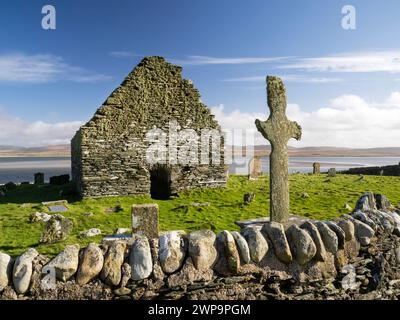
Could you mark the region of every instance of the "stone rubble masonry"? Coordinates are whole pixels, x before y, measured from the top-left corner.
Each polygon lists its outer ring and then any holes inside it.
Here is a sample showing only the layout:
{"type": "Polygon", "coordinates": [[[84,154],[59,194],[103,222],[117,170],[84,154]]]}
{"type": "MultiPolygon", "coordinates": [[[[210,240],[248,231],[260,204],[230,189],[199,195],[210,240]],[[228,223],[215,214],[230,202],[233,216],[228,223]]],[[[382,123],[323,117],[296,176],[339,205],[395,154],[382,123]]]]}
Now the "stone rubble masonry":
{"type": "Polygon", "coordinates": [[[222,231],[217,236],[210,230],[194,231],[187,235],[179,231],[164,233],[152,239],[140,234],[122,239],[104,241],[99,245],[93,243],[78,252],[79,247],[69,246],[74,254],[66,254],[68,247],[55,259],[51,260],[31,249],[14,259],[0,252],[0,272],[1,278],[0,299],[119,299],[122,294],[127,299],[176,299],[186,297],[192,299],[224,298],[241,299],[251,298],[258,299],[284,299],[285,295],[275,288],[292,292],[293,299],[319,298],[324,300],[328,297],[342,299],[362,297],[366,298],[393,297],[400,294],[400,273],[398,268],[400,259],[400,239],[395,230],[400,227],[399,211],[388,211],[371,210],[363,212],[373,223],[372,228],[359,220],[359,211],[344,215],[332,221],[315,221],[307,219],[285,224],[266,222],[263,226],[245,227],[242,231],[243,237],[237,232],[222,231]],[[42,268],[57,265],[57,285],[51,290],[42,287],[42,268]],[[264,248],[261,254],[249,256],[252,250],[257,252],[264,248]],[[345,270],[354,270],[352,274],[345,270]],[[301,295],[307,292],[308,296],[301,295]]]}
{"type": "MultiPolygon", "coordinates": [[[[151,173],[155,166],[146,160],[146,151],[155,141],[146,141],[146,133],[155,128],[159,129],[168,134],[170,121],[176,121],[181,129],[193,129],[200,138],[202,130],[214,130],[221,134],[221,128],[207,106],[201,102],[199,93],[190,80],[182,79],[182,68],[166,62],[162,57],[145,57],[106,100],[91,119],[77,131],[71,142],[72,178],[76,185],[79,193],[84,197],[110,196],[136,194],[151,194],[151,173]]],[[[219,149],[221,155],[220,163],[197,164],[167,163],[171,180],[171,194],[177,193],[182,190],[198,187],[212,187],[225,186],[227,178],[223,157],[224,142],[221,137],[219,149]]],[[[168,138],[165,146],[169,148],[168,138]]]]}

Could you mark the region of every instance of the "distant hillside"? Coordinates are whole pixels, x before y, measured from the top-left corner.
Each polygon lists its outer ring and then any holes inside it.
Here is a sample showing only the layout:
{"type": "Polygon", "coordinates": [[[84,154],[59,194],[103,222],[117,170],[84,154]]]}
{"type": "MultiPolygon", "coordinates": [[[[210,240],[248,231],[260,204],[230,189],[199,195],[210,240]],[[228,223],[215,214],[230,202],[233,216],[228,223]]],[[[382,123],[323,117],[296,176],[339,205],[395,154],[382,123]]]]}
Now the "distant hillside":
{"type": "MultiPolygon", "coordinates": [[[[301,148],[289,147],[289,155],[293,157],[313,157],[317,156],[326,157],[358,157],[356,156],[365,157],[400,157],[400,147],[384,148],[357,149],[334,147],[305,147],[301,148]]],[[[15,156],[23,157],[24,156],[43,156],[41,157],[50,156],[70,157],[70,145],[59,145],[39,147],[27,147],[5,146],[0,146],[0,157],[15,156]]],[[[258,145],[254,147],[256,155],[267,156],[270,152],[270,145],[258,145]]],[[[235,153],[239,153],[241,149],[244,153],[244,147],[236,147],[235,153]]],[[[227,149],[231,148],[227,145],[227,149]]]]}
{"type": "Polygon", "coordinates": [[[17,156],[22,157],[62,157],[66,157],[70,156],[70,145],[57,145],[41,147],[29,147],[7,146],[0,146],[0,157],[13,157],[17,156]]]}
{"type": "MultiPolygon", "coordinates": [[[[296,157],[312,157],[316,156],[327,157],[400,157],[400,147],[380,148],[376,148],[354,149],[350,148],[330,147],[309,147],[297,148],[289,146],[288,150],[289,156],[296,157]]],[[[269,155],[271,149],[269,145],[262,146],[258,145],[254,147],[256,155],[265,156],[269,155]]],[[[241,147],[235,147],[240,151],[235,151],[235,153],[240,152],[241,147]]],[[[244,148],[242,148],[242,152],[244,152],[244,148]]]]}

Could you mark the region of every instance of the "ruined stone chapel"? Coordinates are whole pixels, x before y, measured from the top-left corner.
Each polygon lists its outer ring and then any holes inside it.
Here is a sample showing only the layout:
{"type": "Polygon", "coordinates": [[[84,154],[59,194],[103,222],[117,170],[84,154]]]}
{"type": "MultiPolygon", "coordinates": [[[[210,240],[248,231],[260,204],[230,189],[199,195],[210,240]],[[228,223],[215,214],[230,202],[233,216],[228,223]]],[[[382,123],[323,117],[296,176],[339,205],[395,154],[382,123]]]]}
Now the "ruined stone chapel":
{"type": "MultiPolygon", "coordinates": [[[[154,142],[148,139],[148,132],[156,128],[167,134],[172,122],[176,123],[180,129],[194,130],[200,138],[202,130],[207,129],[221,133],[221,128],[205,104],[201,103],[199,91],[193,87],[191,80],[182,79],[182,68],[167,62],[161,57],[145,57],[96,112],[92,119],[80,128],[71,141],[72,169],[72,177],[81,196],[86,197],[139,194],[150,194],[154,198],[164,199],[182,190],[197,187],[215,187],[225,185],[227,177],[223,157],[224,145],[222,135],[217,145],[222,161],[214,163],[211,156],[208,163],[201,162],[188,164],[172,161],[167,157],[164,163],[149,163],[146,154],[154,142]]],[[[171,141],[167,136],[165,146],[167,151],[171,141]]],[[[211,151],[212,145],[211,141],[209,145],[211,151]]],[[[200,149],[197,154],[200,158],[200,149]]]]}

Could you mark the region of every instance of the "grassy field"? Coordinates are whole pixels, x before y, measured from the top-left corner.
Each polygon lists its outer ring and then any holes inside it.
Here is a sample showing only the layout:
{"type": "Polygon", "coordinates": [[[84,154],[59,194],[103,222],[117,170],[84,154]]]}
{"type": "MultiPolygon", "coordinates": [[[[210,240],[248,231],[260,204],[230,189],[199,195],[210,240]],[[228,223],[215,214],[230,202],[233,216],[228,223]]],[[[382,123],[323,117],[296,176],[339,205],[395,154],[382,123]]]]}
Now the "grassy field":
{"type": "MultiPolygon", "coordinates": [[[[100,236],[88,239],[79,239],[79,233],[90,228],[100,228],[104,234],[112,234],[117,227],[131,227],[131,205],[141,203],[158,203],[160,210],[160,230],[184,230],[189,231],[202,228],[212,229],[216,232],[224,229],[233,230],[238,229],[234,222],[238,220],[267,216],[269,211],[268,175],[257,181],[250,181],[244,176],[231,176],[226,188],[212,189],[199,189],[181,193],[179,197],[169,200],[154,200],[147,196],[114,197],[82,200],[60,196],[60,191],[66,187],[23,185],[10,192],[4,197],[0,197],[0,251],[16,256],[30,247],[34,247],[41,253],[52,255],[59,252],[66,244],[75,243],[85,244],[102,240],[100,236]],[[37,211],[43,212],[47,211],[40,202],[67,198],[69,202],[69,211],[62,214],[74,222],[74,231],[67,240],[61,243],[50,245],[39,245],[39,240],[44,224],[28,222],[30,214],[37,211]],[[243,202],[243,195],[247,192],[256,192],[256,200],[247,206],[243,202]],[[114,213],[106,212],[119,205],[123,210],[114,213]],[[191,204],[207,202],[208,206],[196,206],[191,204]],[[88,216],[89,211],[94,215],[88,216]]],[[[384,194],[397,206],[400,201],[400,177],[365,176],[362,180],[358,176],[340,175],[332,178],[322,175],[295,174],[290,176],[291,213],[313,218],[328,219],[348,211],[342,207],[347,203],[353,207],[360,195],[366,191],[371,191],[384,194]],[[305,192],[310,197],[303,197],[305,192]]]]}

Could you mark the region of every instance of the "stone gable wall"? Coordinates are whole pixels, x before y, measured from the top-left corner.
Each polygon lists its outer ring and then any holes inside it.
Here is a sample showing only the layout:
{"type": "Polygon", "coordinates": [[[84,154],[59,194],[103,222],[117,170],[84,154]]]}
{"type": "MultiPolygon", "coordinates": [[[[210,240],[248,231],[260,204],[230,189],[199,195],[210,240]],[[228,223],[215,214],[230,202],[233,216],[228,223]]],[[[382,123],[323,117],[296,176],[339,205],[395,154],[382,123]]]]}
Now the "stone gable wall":
{"type": "MultiPolygon", "coordinates": [[[[182,68],[168,63],[162,57],[149,57],[144,59],[128,76],[118,88],[114,91],[97,111],[92,119],[82,127],[71,141],[72,159],[72,175],[81,194],[86,197],[111,195],[146,194],[150,193],[150,174],[151,166],[147,163],[145,152],[153,142],[145,140],[145,136],[148,131],[156,127],[168,133],[170,120],[176,120],[181,129],[193,129],[200,136],[202,129],[214,129],[220,132],[220,127],[208,108],[200,100],[200,93],[193,87],[192,82],[181,77],[182,68]]],[[[171,165],[172,192],[178,192],[183,189],[197,187],[212,187],[226,185],[226,171],[222,158],[220,164],[200,165],[171,165]]],[[[224,145],[221,138],[220,152],[222,156],[224,145]]]]}

